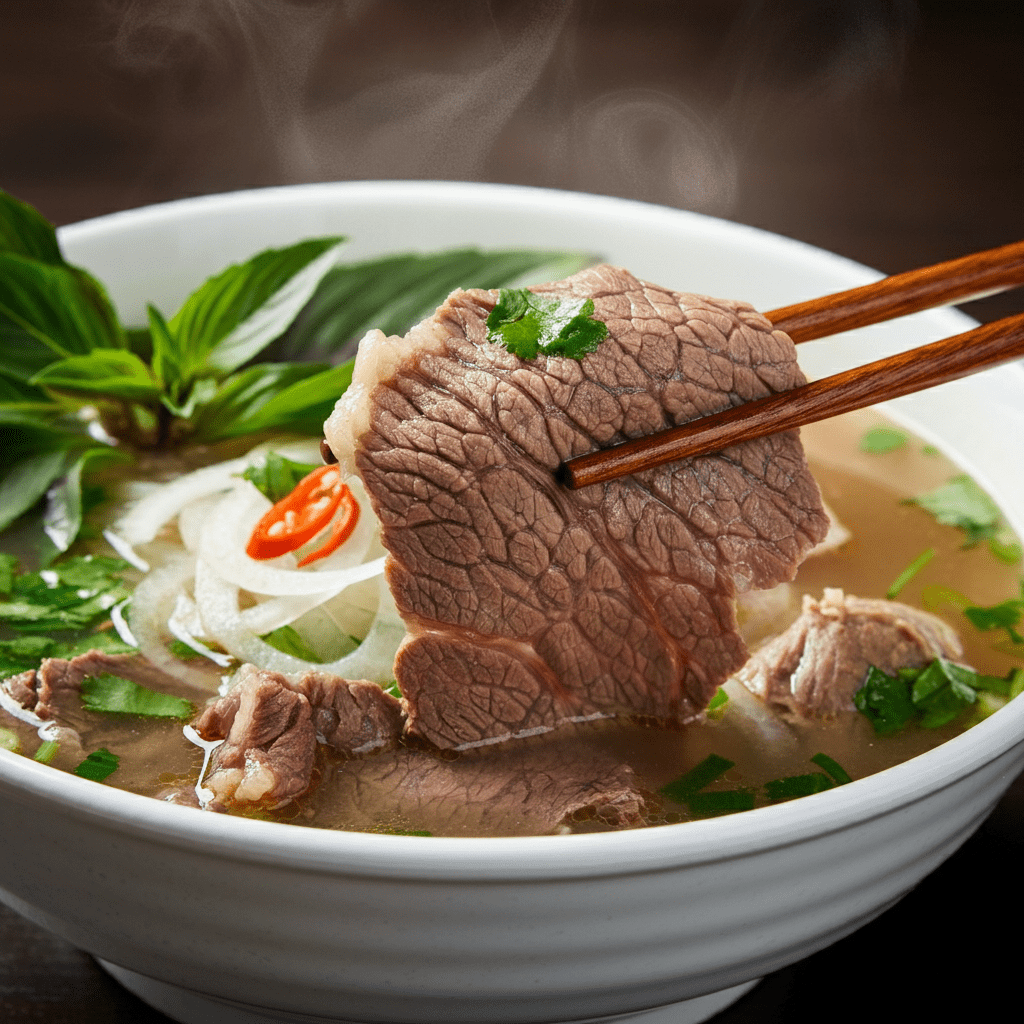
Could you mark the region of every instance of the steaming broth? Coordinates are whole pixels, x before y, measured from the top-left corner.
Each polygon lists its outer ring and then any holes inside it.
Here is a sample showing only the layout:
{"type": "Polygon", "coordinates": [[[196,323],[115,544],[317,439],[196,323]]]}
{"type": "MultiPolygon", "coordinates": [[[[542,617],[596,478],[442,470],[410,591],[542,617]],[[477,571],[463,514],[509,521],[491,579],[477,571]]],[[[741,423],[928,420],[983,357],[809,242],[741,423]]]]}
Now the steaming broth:
{"type": "MultiPolygon", "coordinates": [[[[924,549],[933,546],[938,554],[900,593],[900,600],[920,607],[922,588],[933,582],[954,586],[982,604],[996,603],[1017,590],[1018,569],[995,560],[983,545],[964,551],[961,532],[940,525],[922,509],[901,504],[902,499],[940,485],[958,470],[938,455],[925,454],[918,440],[886,455],[865,455],[856,448],[862,433],[880,420],[872,413],[859,413],[804,429],[804,443],[824,497],[854,538],[836,551],[813,556],[805,562],[774,620],[747,623],[746,639],[753,647],[771,633],[781,631],[798,613],[803,593],[820,596],[824,587],[838,587],[862,597],[881,597],[899,573],[924,549]]],[[[850,712],[832,721],[785,729],[787,745],[765,750],[731,701],[721,716],[677,731],[610,722],[594,723],[503,746],[540,757],[557,748],[630,764],[649,799],[648,825],[687,820],[687,808],[654,795],[664,785],[712,753],[736,763],[710,790],[742,786],[757,787],[775,778],[811,772],[810,757],[824,751],[856,778],[881,770],[949,739],[964,727],[962,720],[933,731],[914,727],[894,736],[876,737],[866,717],[850,712]]],[[[326,828],[366,831],[426,832],[435,835],[529,834],[537,828],[528,818],[491,822],[480,808],[439,801],[425,803],[387,784],[388,768],[399,776],[409,761],[436,755],[408,750],[348,760],[320,747],[319,782],[307,795],[276,812],[254,811],[256,816],[326,828]]],[[[105,784],[156,797],[170,786],[198,782],[203,752],[184,739],[179,723],[91,714],[94,724],[83,738],[89,749],[105,747],[121,756],[121,766],[105,784]]],[[[1003,676],[1018,663],[992,647],[992,636],[973,629],[957,616],[967,663],[984,672],[1003,676]]],[[[470,771],[475,760],[521,755],[492,747],[460,755],[460,764],[470,771]]],[[[607,828],[599,819],[572,822],[574,832],[607,828]]]]}

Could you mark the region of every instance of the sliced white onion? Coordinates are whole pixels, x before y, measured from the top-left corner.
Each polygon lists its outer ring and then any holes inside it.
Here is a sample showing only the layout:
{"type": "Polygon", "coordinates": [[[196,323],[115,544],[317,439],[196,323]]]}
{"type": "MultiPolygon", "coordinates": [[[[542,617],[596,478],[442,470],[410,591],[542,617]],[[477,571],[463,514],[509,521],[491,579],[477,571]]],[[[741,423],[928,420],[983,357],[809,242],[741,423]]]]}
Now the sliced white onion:
{"type": "MultiPolygon", "coordinates": [[[[357,485],[362,495],[360,518],[351,537],[328,560],[330,568],[320,568],[320,562],[299,570],[294,555],[288,554],[266,561],[253,560],[245,552],[245,547],[255,525],[270,506],[269,501],[247,481],[243,481],[217,505],[202,533],[198,556],[222,579],[256,594],[279,596],[337,593],[351,584],[369,578],[383,571],[383,559],[360,564],[374,537],[378,525],[361,486],[357,485]]],[[[352,487],[358,501],[361,497],[352,487]]]]}
{"type": "Polygon", "coordinates": [[[730,717],[730,722],[762,749],[778,753],[794,753],[798,746],[798,739],[792,729],[769,708],[767,704],[749,690],[735,675],[722,686],[730,699],[725,711],[730,717]]]}
{"type": "Polygon", "coordinates": [[[124,610],[131,604],[131,598],[129,597],[116,604],[110,609],[111,615],[111,621],[114,628],[121,640],[128,645],[138,648],[138,642],[132,633],[124,616],[124,610]]]}
{"type": "Polygon", "coordinates": [[[399,618],[384,605],[363,642],[356,650],[335,661],[323,664],[308,661],[279,651],[261,639],[244,623],[239,606],[239,587],[221,578],[202,559],[196,565],[195,596],[207,635],[214,639],[239,660],[286,674],[299,674],[313,669],[350,678],[364,678],[379,682],[389,682],[393,677],[394,655],[406,631],[399,618]]]}
{"type": "Polygon", "coordinates": [[[155,666],[186,683],[208,691],[214,691],[219,681],[208,672],[197,668],[173,656],[166,648],[166,625],[174,610],[179,595],[185,592],[194,575],[196,562],[192,556],[182,554],[150,572],[135,589],[128,614],[129,627],[138,644],[141,653],[155,666]]]}
{"type": "Polygon", "coordinates": [[[196,635],[202,635],[202,621],[195,602],[184,593],[179,593],[172,613],[167,622],[168,629],[173,636],[199,654],[223,668],[230,666],[233,662],[231,657],[212,650],[200,641],[196,635]]]}

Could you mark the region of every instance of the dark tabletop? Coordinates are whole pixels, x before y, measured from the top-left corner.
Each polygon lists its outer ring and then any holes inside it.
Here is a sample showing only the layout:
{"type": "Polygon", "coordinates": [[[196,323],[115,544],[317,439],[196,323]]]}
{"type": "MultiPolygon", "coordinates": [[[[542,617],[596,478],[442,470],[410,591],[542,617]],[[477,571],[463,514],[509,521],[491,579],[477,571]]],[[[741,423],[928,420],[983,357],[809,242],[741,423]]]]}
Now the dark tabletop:
{"type": "MultiPolygon", "coordinates": [[[[617,0],[452,2],[283,0],[231,4],[182,0],[0,0],[0,187],[32,203],[57,224],[183,196],[291,182],[365,178],[444,178],[501,181],[602,192],[688,208],[777,231],[892,273],[1024,238],[1024,22],[1013,0],[915,3],[911,0],[617,0]]],[[[979,833],[900,904],[850,938],[769,978],[717,1019],[724,1024],[816,1021],[835,1015],[886,1020],[995,1016],[994,993],[1007,993],[1019,968],[1018,943],[1004,939],[1006,919],[1019,920],[1024,784],[1018,779],[979,833]]],[[[86,956],[0,905],[0,1019],[4,1024],[167,1021],[118,987],[86,956]]],[[[1021,295],[1010,292],[966,307],[982,321],[1022,310],[1021,295]]]]}

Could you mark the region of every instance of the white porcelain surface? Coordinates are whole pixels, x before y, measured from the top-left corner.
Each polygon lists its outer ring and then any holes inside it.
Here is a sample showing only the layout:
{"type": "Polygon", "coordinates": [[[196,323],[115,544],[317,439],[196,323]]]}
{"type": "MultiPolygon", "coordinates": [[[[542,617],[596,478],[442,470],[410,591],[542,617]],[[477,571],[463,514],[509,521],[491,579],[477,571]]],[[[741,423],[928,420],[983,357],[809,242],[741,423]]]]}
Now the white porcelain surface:
{"type": "MultiPolygon", "coordinates": [[[[842,937],[889,906],[955,849],[979,823],[1024,764],[1024,700],[1015,702],[966,734],[914,760],[837,790],[731,817],[634,832],[513,839],[450,839],[337,833],[212,815],[115,791],[0,751],[0,820],[5,824],[0,899],[106,961],[158,983],[150,996],[171,986],[229,1002],[272,1020],[392,1022],[551,1022],[629,1013],[727,989],[786,965],[842,937]]],[[[169,312],[203,274],[264,247],[316,233],[341,232],[353,237],[352,255],[470,243],[585,247],[663,285],[750,299],[764,309],[872,279],[874,272],[798,243],[701,216],[605,198],[484,185],[402,183],[300,186],[201,199],[102,218],[61,232],[68,253],[107,280],[125,317],[136,318],[149,298],[169,312]]],[[[1018,472],[1019,437],[1024,436],[1024,372],[1013,366],[894,403],[891,413],[954,456],[997,497],[1017,531],[1024,534],[1024,476],[1018,472]]],[[[937,311],[801,348],[801,361],[813,376],[966,329],[971,321],[957,312],[937,311]]]]}

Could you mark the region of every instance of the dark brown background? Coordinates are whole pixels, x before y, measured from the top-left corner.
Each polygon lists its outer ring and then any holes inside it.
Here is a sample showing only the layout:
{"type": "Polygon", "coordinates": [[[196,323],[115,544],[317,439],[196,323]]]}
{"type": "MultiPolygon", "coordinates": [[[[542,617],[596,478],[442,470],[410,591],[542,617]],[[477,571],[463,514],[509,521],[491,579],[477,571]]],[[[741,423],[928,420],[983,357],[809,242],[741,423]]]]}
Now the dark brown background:
{"type": "MultiPolygon", "coordinates": [[[[37,206],[57,224],[183,196],[297,181],[393,177],[478,179],[605,192],[699,210],[799,238],[892,273],[1024,237],[1024,33],[1018,0],[955,2],[899,0],[516,0],[442,0],[0,0],[0,186],[37,206]]],[[[978,834],[899,906],[849,939],[770,978],[720,1018],[721,1024],[818,1021],[824,1016],[988,1016],[1019,973],[1017,945],[1002,938],[1004,921],[1021,903],[1024,789],[1019,781],[978,834]]],[[[10,1024],[166,1021],[112,983],[87,957],[0,906],[0,1019],[10,1024]]],[[[971,304],[969,311],[984,321],[1022,309],[1021,297],[1010,293],[971,304]]]]}

